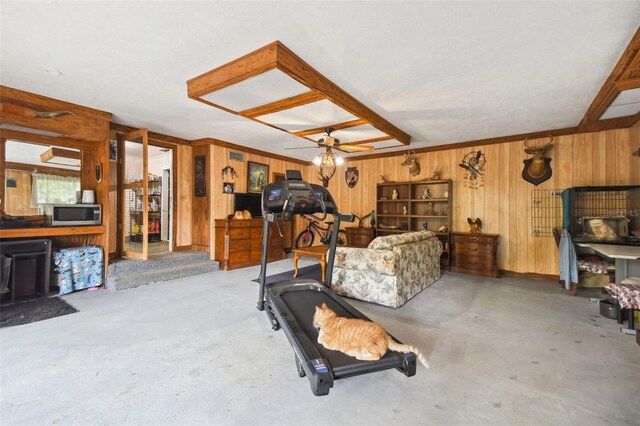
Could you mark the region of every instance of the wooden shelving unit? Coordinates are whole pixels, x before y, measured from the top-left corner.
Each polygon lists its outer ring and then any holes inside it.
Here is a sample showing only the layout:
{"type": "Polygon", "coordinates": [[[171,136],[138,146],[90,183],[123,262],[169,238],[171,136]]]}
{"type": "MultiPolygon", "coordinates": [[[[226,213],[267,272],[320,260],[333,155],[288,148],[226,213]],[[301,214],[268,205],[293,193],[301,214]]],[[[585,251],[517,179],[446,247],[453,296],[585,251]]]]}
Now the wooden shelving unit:
{"type": "Polygon", "coordinates": [[[441,259],[441,267],[448,269],[450,265],[450,253],[451,239],[450,235],[452,226],[451,216],[452,212],[452,180],[432,180],[430,181],[381,183],[377,185],[377,212],[378,224],[376,230],[378,235],[418,231],[423,229],[423,224],[426,224],[427,229],[433,231],[443,244],[443,253],[441,259]],[[447,225],[448,232],[437,232],[442,225],[447,225]],[[398,192],[398,198],[392,199],[394,190],[398,192]],[[424,198],[426,189],[429,193],[429,198],[424,198]]]}

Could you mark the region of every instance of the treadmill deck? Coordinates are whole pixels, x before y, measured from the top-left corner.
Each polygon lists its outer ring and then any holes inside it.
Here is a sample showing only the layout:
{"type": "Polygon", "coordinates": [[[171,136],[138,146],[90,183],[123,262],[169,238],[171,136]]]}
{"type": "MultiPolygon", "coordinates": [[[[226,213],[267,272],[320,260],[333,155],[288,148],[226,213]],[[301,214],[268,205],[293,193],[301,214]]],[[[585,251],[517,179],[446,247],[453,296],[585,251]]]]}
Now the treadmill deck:
{"type": "Polygon", "coordinates": [[[324,303],[341,317],[356,318],[370,321],[368,318],[323,285],[314,280],[302,279],[285,281],[267,285],[267,290],[270,294],[269,303],[280,323],[286,322],[291,330],[286,333],[293,347],[300,347],[308,359],[323,358],[329,365],[333,371],[334,380],[360,374],[394,368],[403,368],[407,363],[406,358],[415,365],[415,355],[388,351],[382,359],[375,361],[363,361],[337,351],[327,349],[317,342],[318,331],[313,325],[313,317],[316,306],[320,306],[324,303]]]}

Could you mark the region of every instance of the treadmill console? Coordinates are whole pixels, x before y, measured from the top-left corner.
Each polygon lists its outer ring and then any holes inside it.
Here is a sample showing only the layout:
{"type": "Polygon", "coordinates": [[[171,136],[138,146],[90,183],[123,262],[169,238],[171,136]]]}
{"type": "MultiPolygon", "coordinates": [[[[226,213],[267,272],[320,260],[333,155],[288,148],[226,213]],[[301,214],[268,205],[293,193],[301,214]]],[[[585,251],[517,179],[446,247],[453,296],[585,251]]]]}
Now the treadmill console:
{"type": "Polygon", "coordinates": [[[326,189],[319,185],[311,184],[300,179],[285,179],[285,180],[269,184],[264,188],[262,196],[262,204],[263,214],[270,213],[282,213],[285,220],[296,214],[308,214],[323,213],[332,214],[337,211],[334,200],[326,189]]]}

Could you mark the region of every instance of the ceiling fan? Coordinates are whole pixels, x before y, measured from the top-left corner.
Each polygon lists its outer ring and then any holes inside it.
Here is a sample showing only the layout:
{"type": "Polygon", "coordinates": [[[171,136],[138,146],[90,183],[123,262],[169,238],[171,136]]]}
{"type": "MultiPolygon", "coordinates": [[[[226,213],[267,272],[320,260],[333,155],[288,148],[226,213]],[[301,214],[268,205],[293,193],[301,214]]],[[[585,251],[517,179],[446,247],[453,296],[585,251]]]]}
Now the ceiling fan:
{"type": "Polygon", "coordinates": [[[331,136],[331,134],[335,129],[330,127],[325,129],[326,135],[317,141],[318,147],[304,147],[284,148],[289,150],[296,149],[307,149],[311,148],[324,147],[328,150],[334,148],[341,151],[348,152],[366,152],[374,150],[373,146],[342,144],[340,143],[339,139],[331,136]]]}

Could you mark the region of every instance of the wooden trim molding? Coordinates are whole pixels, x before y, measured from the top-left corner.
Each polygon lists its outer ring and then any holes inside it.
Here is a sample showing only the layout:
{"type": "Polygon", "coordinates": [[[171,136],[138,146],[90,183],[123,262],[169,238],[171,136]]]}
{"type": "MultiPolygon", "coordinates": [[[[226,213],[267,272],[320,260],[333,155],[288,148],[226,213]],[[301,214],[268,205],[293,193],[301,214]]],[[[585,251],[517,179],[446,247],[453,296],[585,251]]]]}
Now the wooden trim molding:
{"type": "MultiPolygon", "coordinates": [[[[149,142],[153,142],[153,145],[162,147],[171,148],[165,144],[176,145],[191,145],[189,140],[150,131],[148,133],[149,142]]],[[[110,129],[120,134],[130,133],[135,131],[139,129],[133,127],[112,122],[110,125],[110,129]]]]}
{"type": "Polygon", "coordinates": [[[293,134],[297,136],[304,137],[315,134],[324,133],[326,128],[329,127],[333,128],[335,130],[340,130],[353,127],[362,126],[370,123],[364,119],[357,119],[350,121],[328,125],[300,131],[293,132],[293,134]]]}
{"type": "Polygon", "coordinates": [[[325,99],[323,95],[315,91],[311,91],[304,93],[281,100],[279,100],[271,103],[239,112],[240,115],[253,118],[297,107],[325,99]]]}
{"type": "Polygon", "coordinates": [[[313,164],[311,162],[268,152],[255,149],[211,138],[205,138],[192,141],[192,146],[207,145],[213,145],[231,149],[261,156],[307,166],[313,164]]]}
{"type": "Polygon", "coordinates": [[[76,177],[81,178],[81,173],[79,170],[77,171],[53,167],[21,163],[13,162],[6,162],[5,166],[7,170],[13,170],[27,172],[31,173],[33,172],[45,174],[49,174],[61,176],[76,177]]]}
{"type": "MultiPolygon", "coordinates": [[[[411,148],[411,151],[418,153],[441,151],[463,148],[470,148],[523,140],[526,138],[533,139],[551,136],[560,136],[581,133],[586,133],[587,131],[580,132],[576,126],[571,128],[557,129],[546,131],[528,133],[476,140],[418,148],[411,148]]],[[[369,159],[399,156],[406,154],[406,150],[398,150],[362,155],[346,157],[345,161],[356,161],[369,159]]]]}
{"type": "Polygon", "coordinates": [[[369,124],[404,145],[408,145],[411,139],[409,135],[379,115],[332,82],[296,55],[279,41],[276,41],[244,56],[187,81],[187,91],[190,98],[225,111],[234,113],[294,135],[302,137],[323,131],[327,127],[338,129],[359,125],[369,124]],[[287,98],[241,111],[235,111],[202,98],[203,96],[273,69],[277,69],[308,88],[309,92],[287,98]],[[358,118],[349,122],[332,124],[301,131],[290,131],[259,120],[257,117],[319,101],[325,99],[358,118]]]}
{"type": "Polygon", "coordinates": [[[4,129],[0,129],[0,133],[4,139],[9,140],[23,141],[36,144],[62,146],[62,147],[73,148],[84,150],[93,150],[97,146],[95,142],[72,139],[73,138],[57,137],[48,136],[13,130],[4,129]]]}

